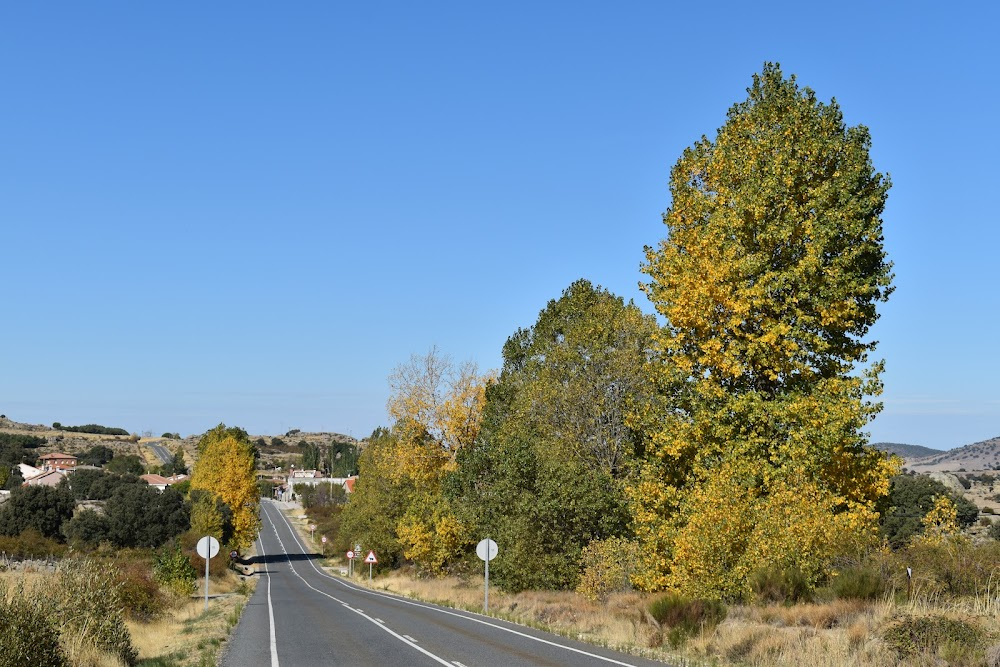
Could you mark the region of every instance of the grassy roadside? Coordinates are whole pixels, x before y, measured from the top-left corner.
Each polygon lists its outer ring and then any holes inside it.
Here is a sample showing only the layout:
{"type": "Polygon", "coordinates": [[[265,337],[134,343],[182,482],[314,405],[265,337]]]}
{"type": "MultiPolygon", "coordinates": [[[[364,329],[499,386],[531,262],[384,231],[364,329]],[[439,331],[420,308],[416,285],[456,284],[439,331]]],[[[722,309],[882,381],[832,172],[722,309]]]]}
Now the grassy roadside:
{"type": "Polygon", "coordinates": [[[237,624],[256,583],[252,577],[243,580],[231,571],[224,578],[210,581],[209,609],[205,612],[204,597],[194,597],[181,603],[156,620],[144,623],[129,621],[128,626],[139,654],[139,667],[213,667],[217,665],[223,646],[237,624]]]}
{"type": "MultiPolygon", "coordinates": [[[[208,612],[204,608],[204,598],[196,596],[180,598],[164,593],[156,613],[126,615],[124,622],[131,644],[138,653],[136,664],[142,667],[209,667],[217,664],[221,649],[238,621],[255,584],[252,576],[245,579],[228,570],[224,575],[210,579],[210,595],[208,612]]],[[[46,568],[39,570],[29,567],[15,571],[0,571],[0,594],[23,595],[36,600],[51,597],[54,577],[61,576],[46,568]]],[[[87,667],[123,667],[126,663],[117,656],[99,650],[76,630],[62,629],[59,640],[72,666],[87,667]]],[[[4,661],[0,654],[0,664],[11,664],[4,661]]]]}

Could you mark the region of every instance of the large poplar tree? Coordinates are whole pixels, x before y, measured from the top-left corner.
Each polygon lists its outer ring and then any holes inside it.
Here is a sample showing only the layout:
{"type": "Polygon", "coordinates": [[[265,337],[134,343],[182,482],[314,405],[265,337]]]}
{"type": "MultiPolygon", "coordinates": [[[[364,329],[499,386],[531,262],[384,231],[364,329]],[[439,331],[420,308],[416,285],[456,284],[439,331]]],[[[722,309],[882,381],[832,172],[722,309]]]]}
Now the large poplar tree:
{"type": "Polygon", "coordinates": [[[233,540],[232,547],[241,550],[250,546],[259,528],[259,495],[256,483],[255,448],[245,431],[239,428],[227,428],[223,423],[205,434],[198,443],[199,457],[194,467],[191,482],[192,491],[200,489],[207,491],[227,505],[232,512],[233,540]]]}
{"type": "Polygon", "coordinates": [[[869,130],[862,126],[847,127],[837,102],[824,103],[773,64],[754,77],[746,100],[733,106],[714,139],[704,137],[682,153],[671,174],[672,205],[662,217],[668,233],[656,248],[647,248],[644,289],[666,323],[659,337],[659,360],[650,367],[670,409],[651,402],[635,416],[651,436],[650,454],[640,481],[632,487],[637,535],[644,546],[645,568],[638,581],[647,588],[673,587],[698,595],[735,596],[746,594],[749,575],[761,567],[774,564],[800,568],[813,582],[819,580],[834,556],[864,548],[876,533],[875,501],[887,492],[891,464],[867,445],[863,428],[881,407],[869,398],[880,393],[880,363],[867,359],[876,344],[865,337],[877,318],[876,306],[891,294],[891,269],[883,246],[882,219],[890,180],[871,166],[869,130]]]}

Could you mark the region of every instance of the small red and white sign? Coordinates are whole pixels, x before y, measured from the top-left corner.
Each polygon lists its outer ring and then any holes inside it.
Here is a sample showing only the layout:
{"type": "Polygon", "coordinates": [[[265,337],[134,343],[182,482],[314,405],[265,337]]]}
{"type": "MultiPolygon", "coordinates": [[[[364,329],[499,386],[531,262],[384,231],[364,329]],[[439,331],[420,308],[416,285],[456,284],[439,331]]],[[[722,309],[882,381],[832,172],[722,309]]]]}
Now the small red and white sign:
{"type": "Polygon", "coordinates": [[[321,542],[324,544],[327,543],[327,538],[326,536],[322,536],[321,538],[321,542]]]}
{"type": "Polygon", "coordinates": [[[346,557],[350,560],[352,560],[358,555],[352,550],[348,550],[346,553],[346,557]]]}
{"type": "Polygon", "coordinates": [[[374,551],[369,551],[367,555],[364,560],[365,563],[373,564],[378,563],[376,555],[374,551]]]}

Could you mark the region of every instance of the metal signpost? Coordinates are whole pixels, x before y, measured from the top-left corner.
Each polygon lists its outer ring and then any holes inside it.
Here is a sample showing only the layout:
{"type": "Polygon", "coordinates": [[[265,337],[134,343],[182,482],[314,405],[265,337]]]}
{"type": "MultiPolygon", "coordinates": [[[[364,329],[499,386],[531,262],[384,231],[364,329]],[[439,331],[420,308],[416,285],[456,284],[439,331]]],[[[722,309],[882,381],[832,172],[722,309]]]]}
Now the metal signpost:
{"type": "Polygon", "coordinates": [[[205,536],[200,539],[197,544],[197,551],[200,556],[205,559],[205,611],[208,611],[209,564],[210,559],[218,554],[220,549],[220,545],[217,539],[211,536],[205,536]]]}
{"type": "Polygon", "coordinates": [[[487,538],[477,543],[476,551],[479,558],[485,562],[484,610],[484,613],[488,613],[488,609],[489,571],[489,561],[495,558],[498,553],[498,545],[492,540],[487,538]]]}
{"type": "Polygon", "coordinates": [[[321,537],[322,549],[322,554],[324,558],[325,556],[325,546],[327,542],[327,538],[325,535],[321,537]]]}
{"type": "Polygon", "coordinates": [[[355,558],[357,554],[354,550],[348,550],[346,554],[349,561],[349,576],[352,577],[353,575],[353,563],[355,558]]]}
{"type": "Polygon", "coordinates": [[[370,550],[368,554],[364,560],[364,562],[369,564],[369,581],[371,584],[372,578],[372,570],[373,564],[378,563],[377,558],[375,552],[370,550]]]}

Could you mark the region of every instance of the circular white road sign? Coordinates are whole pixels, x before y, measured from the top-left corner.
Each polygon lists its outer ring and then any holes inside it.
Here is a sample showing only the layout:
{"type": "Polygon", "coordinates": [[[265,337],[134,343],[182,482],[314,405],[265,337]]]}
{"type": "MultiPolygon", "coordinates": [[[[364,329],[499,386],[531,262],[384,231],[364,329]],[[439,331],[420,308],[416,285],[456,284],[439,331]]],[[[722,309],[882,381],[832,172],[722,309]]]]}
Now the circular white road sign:
{"type": "Polygon", "coordinates": [[[205,536],[200,539],[197,544],[197,553],[204,559],[210,559],[218,555],[220,549],[220,545],[217,539],[211,536],[205,536]]]}
{"type": "Polygon", "coordinates": [[[491,539],[486,539],[482,540],[477,544],[476,551],[479,558],[484,561],[494,560],[498,553],[498,545],[491,539]]]}

